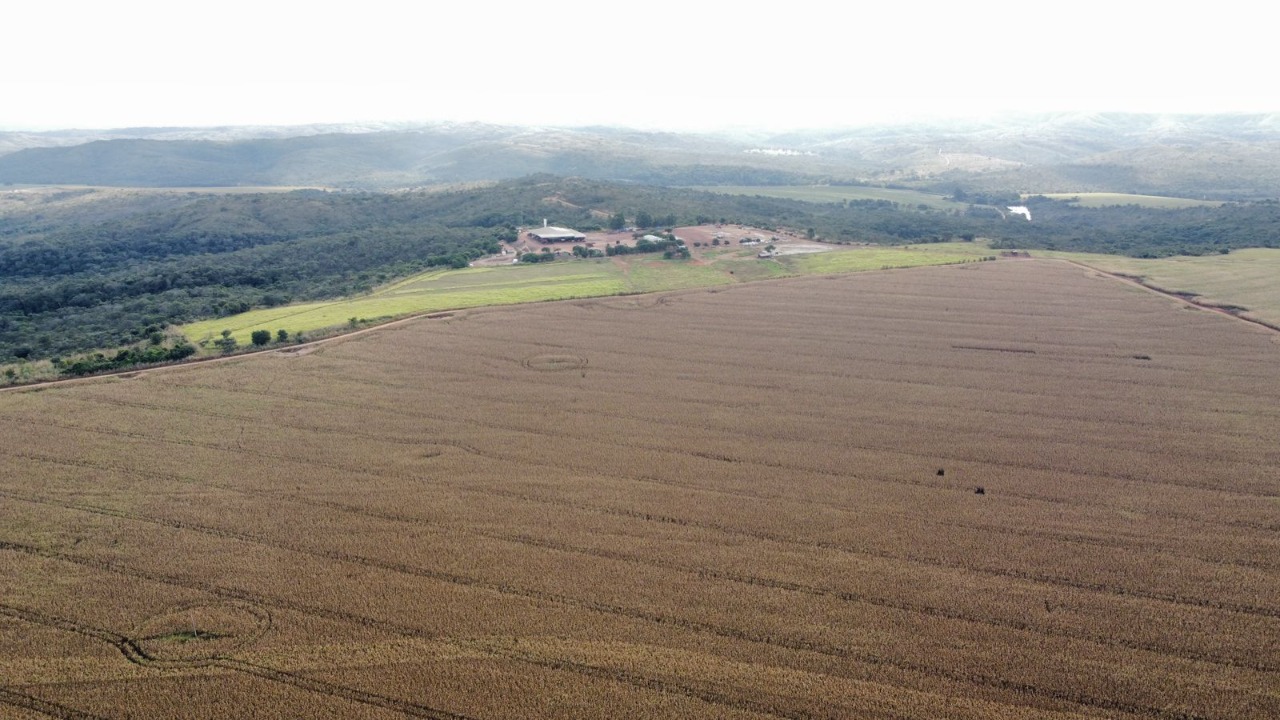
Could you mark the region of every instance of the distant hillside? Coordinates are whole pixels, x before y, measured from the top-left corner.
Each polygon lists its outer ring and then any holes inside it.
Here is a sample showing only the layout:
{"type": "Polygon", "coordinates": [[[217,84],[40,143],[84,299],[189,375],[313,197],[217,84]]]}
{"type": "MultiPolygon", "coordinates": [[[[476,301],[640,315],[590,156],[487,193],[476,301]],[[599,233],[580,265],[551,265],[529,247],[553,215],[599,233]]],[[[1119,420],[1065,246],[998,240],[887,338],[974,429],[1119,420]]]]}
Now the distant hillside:
{"type": "Polygon", "coordinates": [[[493,136],[483,128],[443,133],[405,133],[391,132],[315,135],[285,138],[261,138],[231,141],[126,139],[100,140],[68,147],[28,148],[0,158],[0,182],[152,187],[185,186],[288,185],[335,185],[369,183],[403,184],[421,180],[420,166],[432,157],[493,136]]]}
{"type": "Polygon", "coordinates": [[[1040,166],[1020,166],[980,175],[958,172],[943,174],[938,178],[974,190],[1002,190],[1012,188],[1022,192],[1044,192],[1047,187],[1052,192],[1120,192],[1222,200],[1280,198],[1280,141],[1246,142],[1221,141],[1201,144],[1154,145],[1096,154],[1075,162],[1040,166]]]}
{"type": "Polygon", "coordinates": [[[688,134],[650,133],[603,128],[580,130],[514,128],[483,125],[444,125],[409,131],[313,134],[299,137],[261,137],[233,140],[122,138],[98,140],[70,146],[30,147],[0,157],[0,184],[67,184],[136,187],[315,185],[342,187],[396,187],[512,178],[541,173],[646,183],[774,183],[799,181],[821,165],[746,153],[746,147],[729,140],[688,134]]]}
{"type": "Polygon", "coordinates": [[[759,185],[833,183],[894,184],[947,193],[952,190],[1010,192],[1122,192],[1230,199],[1276,198],[1280,172],[1280,115],[1157,115],[1065,113],[985,121],[880,126],[824,131],[703,134],[648,132],[615,128],[529,128],[460,123],[383,126],[307,126],[295,128],[173,128],[0,134],[0,184],[74,184],[151,187],[277,185],[386,188],[514,178],[536,173],[662,185],[759,185]]]}
{"type": "Polygon", "coordinates": [[[841,158],[873,180],[927,188],[942,192],[959,187],[969,191],[1022,192],[1123,192],[1231,199],[1261,199],[1278,197],[1276,178],[1280,177],[1280,115],[1149,115],[1106,113],[1066,113],[979,122],[940,124],[910,124],[845,131],[794,133],[767,140],[833,160],[841,158]]]}

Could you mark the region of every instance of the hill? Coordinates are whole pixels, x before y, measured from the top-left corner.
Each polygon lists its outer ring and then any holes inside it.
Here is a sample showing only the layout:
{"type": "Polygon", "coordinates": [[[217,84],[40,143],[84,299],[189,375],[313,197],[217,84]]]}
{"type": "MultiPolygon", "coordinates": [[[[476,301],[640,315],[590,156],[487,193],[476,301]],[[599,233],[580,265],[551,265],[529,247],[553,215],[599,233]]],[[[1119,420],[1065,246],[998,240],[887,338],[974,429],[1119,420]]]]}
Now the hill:
{"type": "Polygon", "coordinates": [[[1035,222],[1011,218],[996,207],[852,197],[823,202],[756,195],[734,195],[540,175],[516,180],[439,189],[389,192],[300,190],[291,192],[239,193],[85,189],[0,192],[0,358],[36,358],[115,347],[154,337],[163,327],[285,304],[361,294],[380,284],[432,267],[461,267],[516,237],[517,228],[546,221],[584,231],[600,228],[617,213],[655,227],[731,222],[766,228],[787,228],[832,243],[912,244],[988,238],[998,248],[1031,248],[1116,253],[1145,257],[1220,254],[1244,247],[1275,247],[1280,205],[1276,201],[1174,209],[1128,206],[1091,208],[1035,196],[1027,200],[1035,222]]]}
{"type": "Polygon", "coordinates": [[[456,123],[407,126],[307,126],[296,128],[179,128],[41,133],[0,133],[0,184],[73,184],[146,187],[271,185],[382,188],[507,179],[538,173],[660,185],[892,184],[939,192],[1119,192],[1230,200],[1275,198],[1280,172],[1280,115],[1154,115],[1069,113],[966,122],[878,126],[827,131],[687,133],[641,131],[607,127],[543,128],[456,123]]]}
{"type": "Polygon", "coordinates": [[[505,127],[474,124],[450,124],[400,131],[310,134],[294,137],[254,137],[228,140],[193,137],[160,140],[153,137],[97,139],[81,144],[25,148],[0,157],[0,184],[64,184],[139,187],[273,185],[316,185],[336,187],[398,187],[512,178],[541,173],[638,182],[707,183],[792,181],[814,168],[793,159],[745,154],[745,147],[726,139],[668,133],[652,133],[604,128],[572,130],[505,127]]]}

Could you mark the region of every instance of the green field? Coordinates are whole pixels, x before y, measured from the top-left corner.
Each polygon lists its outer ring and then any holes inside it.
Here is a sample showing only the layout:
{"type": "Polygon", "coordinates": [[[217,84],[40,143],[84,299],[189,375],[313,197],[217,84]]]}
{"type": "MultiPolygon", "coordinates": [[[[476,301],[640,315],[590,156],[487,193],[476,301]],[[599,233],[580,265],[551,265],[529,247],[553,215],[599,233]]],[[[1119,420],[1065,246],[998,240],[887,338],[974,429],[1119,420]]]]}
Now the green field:
{"type": "Polygon", "coordinates": [[[966,252],[966,248],[987,251],[982,246],[953,247],[959,243],[948,243],[936,245],[915,246],[911,249],[903,248],[867,248],[854,251],[820,253],[786,256],[779,261],[798,274],[820,274],[862,271],[916,266],[960,263],[973,261],[990,252],[966,252]]]}
{"type": "Polygon", "coordinates": [[[814,202],[842,202],[848,200],[886,200],[909,206],[925,205],[932,209],[948,210],[966,208],[966,204],[958,203],[941,196],[913,190],[855,186],[694,186],[689,188],[718,194],[760,196],[814,202]]]}
{"type": "Polygon", "coordinates": [[[285,329],[291,333],[308,332],[348,324],[350,318],[377,320],[439,310],[621,294],[632,290],[623,273],[609,260],[590,261],[428,272],[363,296],[339,300],[268,308],[183,326],[183,333],[196,342],[217,336],[227,328],[241,344],[248,342],[251,331],[285,329]]]}
{"type": "Polygon", "coordinates": [[[1147,284],[1169,291],[1195,293],[1199,302],[1247,308],[1244,315],[1280,325],[1280,249],[1254,248],[1233,251],[1229,254],[1194,257],[1183,256],[1157,259],[1142,259],[1110,255],[1060,252],[1032,251],[1032,255],[1070,259],[1106,271],[1141,277],[1147,284]]]}
{"type": "Polygon", "coordinates": [[[361,297],[270,308],[184,325],[181,332],[197,344],[218,338],[223,330],[229,330],[241,345],[247,344],[254,330],[285,330],[292,334],[334,330],[348,325],[353,317],[360,323],[452,309],[579,298],[655,292],[722,285],[794,275],[835,273],[964,262],[988,252],[985,247],[961,242],[905,248],[853,248],[760,261],[753,250],[728,249],[708,252],[696,261],[664,260],[650,255],[426,272],[390,285],[361,297]]]}
{"type": "Polygon", "coordinates": [[[1070,201],[1081,207],[1091,208],[1113,206],[1136,205],[1142,207],[1160,209],[1176,209],[1189,207],[1222,205],[1222,201],[1211,201],[1172,197],[1132,194],[1095,192],[1097,193],[1041,193],[1045,197],[1062,201],[1070,201]]]}

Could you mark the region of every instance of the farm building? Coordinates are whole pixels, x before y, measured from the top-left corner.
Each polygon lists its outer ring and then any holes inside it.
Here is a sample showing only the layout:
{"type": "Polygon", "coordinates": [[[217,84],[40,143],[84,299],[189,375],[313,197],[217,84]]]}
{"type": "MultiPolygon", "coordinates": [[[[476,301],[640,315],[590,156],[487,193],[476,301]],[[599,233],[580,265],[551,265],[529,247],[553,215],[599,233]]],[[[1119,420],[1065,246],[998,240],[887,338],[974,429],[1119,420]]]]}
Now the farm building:
{"type": "Polygon", "coordinates": [[[528,232],[527,236],[544,243],[564,242],[585,240],[587,236],[572,229],[552,226],[545,226],[528,232]]]}

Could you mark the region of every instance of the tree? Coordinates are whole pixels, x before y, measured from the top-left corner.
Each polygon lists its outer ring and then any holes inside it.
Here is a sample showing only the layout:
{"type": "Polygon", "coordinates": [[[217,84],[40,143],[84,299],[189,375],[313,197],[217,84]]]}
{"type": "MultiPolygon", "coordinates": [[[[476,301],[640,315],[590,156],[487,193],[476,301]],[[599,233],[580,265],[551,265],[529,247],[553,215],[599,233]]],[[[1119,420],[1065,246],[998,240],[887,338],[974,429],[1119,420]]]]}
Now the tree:
{"type": "Polygon", "coordinates": [[[621,230],[626,224],[625,217],[621,210],[610,216],[608,227],[613,230],[621,230]]]}
{"type": "Polygon", "coordinates": [[[196,349],[193,345],[183,340],[168,350],[166,355],[166,359],[171,360],[180,360],[196,353],[196,349]]]}
{"type": "Polygon", "coordinates": [[[251,333],[251,341],[256,346],[263,346],[270,342],[271,334],[269,330],[256,330],[251,333]]]}
{"type": "Polygon", "coordinates": [[[653,226],[654,220],[651,214],[646,211],[639,211],[636,216],[636,225],[640,228],[648,228],[653,226]]]}
{"type": "Polygon", "coordinates": [[[289,337],[288,331],[280,328],[277,332],[277,342],[283,343],[287,341],[289,337]]]}

